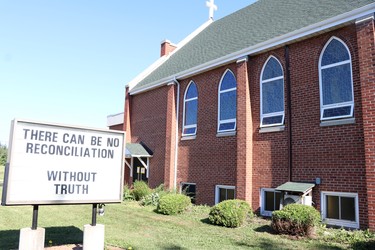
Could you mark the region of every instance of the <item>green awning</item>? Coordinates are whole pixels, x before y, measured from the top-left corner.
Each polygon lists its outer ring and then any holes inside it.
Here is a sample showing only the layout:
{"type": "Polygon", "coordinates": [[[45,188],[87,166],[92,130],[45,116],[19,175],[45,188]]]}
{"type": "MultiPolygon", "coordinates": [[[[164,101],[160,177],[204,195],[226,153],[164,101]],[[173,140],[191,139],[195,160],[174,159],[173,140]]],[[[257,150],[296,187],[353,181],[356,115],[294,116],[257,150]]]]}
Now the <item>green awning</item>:
{"type": "Polygon", "coordinates": [[[152,156],[144,147],[144,146],[139,143],[126,143],[125,157],[127,158],[138,157],[152,157],[152,156]]]}
{"type": "Polygon", "coordinates": [[[315,185],[316,184],[311,183],[307,183],[291,182],[287,182],[277,187],[276,190],[281,191],[298,192],[302,193],[306,193],[310,191],[315,185]]]}

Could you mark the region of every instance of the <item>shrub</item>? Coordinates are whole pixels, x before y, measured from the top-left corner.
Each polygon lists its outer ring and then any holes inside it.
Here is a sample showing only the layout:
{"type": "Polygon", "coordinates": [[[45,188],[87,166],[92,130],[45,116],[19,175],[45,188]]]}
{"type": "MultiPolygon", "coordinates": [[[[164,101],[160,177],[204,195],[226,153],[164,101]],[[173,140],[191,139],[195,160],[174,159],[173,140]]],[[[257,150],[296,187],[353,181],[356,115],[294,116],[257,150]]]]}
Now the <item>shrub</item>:
{"type": "Polygon", "coordinates": [[[157,207],[157,211],[160,213],[168,215],[172,215],[176,214],[181,213],[187,209],[191,204],[191,201],[189,197],[182,194],[181,194],[170,193],[165,195],[160,198],[159,203],[157,207]]]}
{"type": "Polygon", "coordinates": [[[149,194],[142,198],[142,200],[140,202],[141,205],[144,206],[157,206],[159,203],[160,197],[159,193],[155,192],[149,194]]]}
{"type": "Polygon", "coordinates": [[[164,184],[162,184],[151,191],[153,192],[145,196],[141,199],[140,204],[143,206],[150,206],[148,205],[154,206],[158,206],[160,198],[169,193],[171,193],[171,191],[167,190],[164,189],[164,184]]]}
{"type": "Polygon", "coordinates": [[[253,213],[250,206],[246,201],[236,199],[234,200],[227,200],[223,201],[211,208],[209,215],[209,220],[212,224],[221,225],[227,227],[232,227],[232,228],[241,226],[247,218],[253,217],[253,213]]]}
{"type": "Polygon", "coordinates": [[[315,226],[319,224],[320,220],[320,215],[318,211],[314,207],[300,204],[289,204],[281,210],[273,212],[271,226],[277,233],[293,235],[308,236],[312,235],[314,232],[315,226]]]}
{"type": "Polygon", "coordinates": [[[135,199],[135,200],[139,201],[144,197],[150,194],[151,194],[152,190],[148,187],[147,183],[146,183],[142,181],[138,181],[136,180],[133,185],[133,188],[132,193],[135,199]]]}
{"type": "Polygon", "coordinates": [[[5,165],[7,161],[7,156],[8,150],[6,146],[1,144],[0,142],[0,166],[5,166],[5,165]]]}
{"type": "Polygon", "coordinates": [[[126,185],[125,184],[123,191],[123,201],[130,200],[134,200],[134,196],[132,190],[130,190],[130,188],[126,185]]]}

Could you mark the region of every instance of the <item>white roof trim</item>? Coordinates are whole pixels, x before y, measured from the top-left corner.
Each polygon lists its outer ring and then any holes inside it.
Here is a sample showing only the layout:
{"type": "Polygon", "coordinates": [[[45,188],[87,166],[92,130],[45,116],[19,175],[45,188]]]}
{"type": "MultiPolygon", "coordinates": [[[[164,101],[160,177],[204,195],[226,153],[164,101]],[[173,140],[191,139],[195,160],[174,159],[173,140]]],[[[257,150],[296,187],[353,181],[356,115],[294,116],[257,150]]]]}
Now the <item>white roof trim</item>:
{"type": "Polygon", "coordinates": [[[367,5],[349,12],[344,13],[321,22],[310,25],[303,28],[263,42],[228,55],[208,62],[186,70],[165,78],[161,79],[150,84],[146,87],[133,92],[131,90],[130,94],[135,95],[164,85],[176,79],[183,79],[190,76],[195,75],[230,62],[235,61],[242,57],[260,52],[282,44],[296,40],[325,30],[360,18],[375,13],[375,3],[371,4],[367,5]]]}
{"type": "Polygon", "coordinates": [[[107,117],[107,127],[113,126],[116,125],[123,124],[124,122],[124,114],[123,112],[121,113],[109,115],[107,117]]]}
{"type": "Polygon", "coordinates": [[[209,20],[199,27],[189,35],[176,45],[172,44],[177,47],[170,53],[159,58],[145,70],[128,83],[130,93],[132,92],[131,91],[136,85],[138,83],[141,81],[167,60],[168,60],[171,55],[172,55],[191,40],[209,25],[213,22],[213,20],[209,20]]]}
{"type": "Polygon", "coordinates": [[[152,72],[168,59],[169,56],[165,55],[159,58],[152,64],[129,82],[127,85],[129,87],[129,91],[136,86],[137,83],[141,81],[152,72]]]}

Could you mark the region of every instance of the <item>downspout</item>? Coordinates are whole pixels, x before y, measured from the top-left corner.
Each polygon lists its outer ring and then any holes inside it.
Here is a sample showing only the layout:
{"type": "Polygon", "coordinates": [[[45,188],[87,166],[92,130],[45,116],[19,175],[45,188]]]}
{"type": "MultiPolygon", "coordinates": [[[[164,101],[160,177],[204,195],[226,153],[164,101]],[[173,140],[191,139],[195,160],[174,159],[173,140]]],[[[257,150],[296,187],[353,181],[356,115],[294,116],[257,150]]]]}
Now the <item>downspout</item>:
{"type": "Polygon", "coordinates": [[[173,80],[177,86],[176,101],[176,118],[175,143],[175,150],[174,169],[174,189],[178,188],[177,187],[177,173],[178,155],[178,136],[179,128],[178,130],[179,124],[179,112],[180,94],[180,84],[177,80],[175,76],[173,80]]]}
{"type": "Polygon", "coordinates": [[[288,123],[288,166],[289,170],[288,175],[288,181],[292,181],[292,173],[293,168],[292,161],[293,160],[292,156],[292,124],[291,117],[292,119],[291,112],[291,88],[290,71],[289,50],[289,46],[287,45],[283,48],[285,48],[285,52],[284,57],[285,55],[286,73],[286,79],[287,99],[287,107],[288,117],[287,115],[288,123]]]}

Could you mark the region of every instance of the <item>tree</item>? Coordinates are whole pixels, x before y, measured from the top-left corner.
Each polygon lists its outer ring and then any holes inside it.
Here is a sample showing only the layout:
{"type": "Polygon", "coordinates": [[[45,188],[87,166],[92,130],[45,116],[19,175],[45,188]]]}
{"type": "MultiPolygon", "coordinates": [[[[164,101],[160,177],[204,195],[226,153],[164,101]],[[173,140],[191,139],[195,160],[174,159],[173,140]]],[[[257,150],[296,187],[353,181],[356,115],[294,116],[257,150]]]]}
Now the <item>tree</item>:
{"type": "Polygon", "coordinates": [[[7,156],[8,150],[6,145],[4,145],[0,144],[0,166],[4,166],[5,165],[7,160],[7,156]]]}

